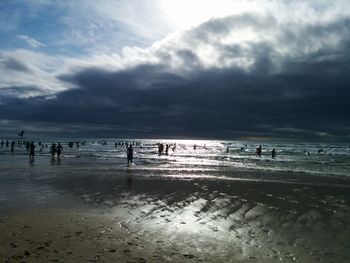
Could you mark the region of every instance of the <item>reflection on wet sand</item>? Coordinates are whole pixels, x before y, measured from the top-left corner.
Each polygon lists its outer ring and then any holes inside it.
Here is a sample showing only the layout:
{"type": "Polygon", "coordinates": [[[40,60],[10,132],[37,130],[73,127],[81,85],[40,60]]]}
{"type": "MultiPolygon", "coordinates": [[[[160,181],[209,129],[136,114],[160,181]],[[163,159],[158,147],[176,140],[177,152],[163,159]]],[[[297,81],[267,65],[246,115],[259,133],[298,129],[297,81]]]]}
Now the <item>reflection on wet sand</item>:
{"type": "Polygon", "coordinates": [[[284,260],[288,262],[316,262],[320,260],[339,262],[349,262],[350,255],[347,245],[350,241],[348,228],[350,224],[350,195],[347,186],[288,184],[258,181],[240,181],[188,180],[133,177],[130,171],[123,176],[107,177],[86,176],[82,178],[71,178],[67,184],[64,178],[49,183],[60,191],[75,195],[93,207],[103,207],[106,212],[123,220],[133,232],[150,242],[165,242],[167,246],[177,247],[192,259],[210,259],[216,262],[232,262],[248,260],[259,262],[276,262],[284,260]]]}
{"type": "Polygon", "coordinates": [[[133,178],[130,176],[128,176],[126,180],[126,185],[127,183],[128,189],[129,191],[133,189],[132,188],[133,178]]]}

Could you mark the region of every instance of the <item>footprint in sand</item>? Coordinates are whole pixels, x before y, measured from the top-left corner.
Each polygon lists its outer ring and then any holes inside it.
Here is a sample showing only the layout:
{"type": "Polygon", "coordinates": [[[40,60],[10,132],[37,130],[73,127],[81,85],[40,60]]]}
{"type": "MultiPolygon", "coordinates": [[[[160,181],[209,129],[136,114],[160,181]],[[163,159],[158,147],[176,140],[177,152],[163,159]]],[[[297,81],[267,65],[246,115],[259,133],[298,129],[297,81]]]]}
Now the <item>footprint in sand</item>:
{"type": "Polygon", "coordinates": [[[183,254],[184,257],[191,259],[197,257],[192,254],[183,254]]]}
{"type": "Polygon", "coordinates": [[[134,258],[134,260],[137,260],[135,261],[129,261],[126,263],[146,263],[147,261],[143,258],[139,257],[141,258],[134,258]]]}
{"type": "Polygon", "coordinates": [[[35,249],[37,250],[44,250],[46,248],[42,246],[40,246],[35,249]]]}
{"type": "Polygon", "coordinates": [[[47,247],[51,245],[52,243],[50,240],[49,242],[45,242],[44,245],[47,247]]]}
{"type": "Polygon", "coordinates": [[[209,226],[211,227],[209,227],[212,231],[217,232],[220,230],[216,227],[209,226]]]}

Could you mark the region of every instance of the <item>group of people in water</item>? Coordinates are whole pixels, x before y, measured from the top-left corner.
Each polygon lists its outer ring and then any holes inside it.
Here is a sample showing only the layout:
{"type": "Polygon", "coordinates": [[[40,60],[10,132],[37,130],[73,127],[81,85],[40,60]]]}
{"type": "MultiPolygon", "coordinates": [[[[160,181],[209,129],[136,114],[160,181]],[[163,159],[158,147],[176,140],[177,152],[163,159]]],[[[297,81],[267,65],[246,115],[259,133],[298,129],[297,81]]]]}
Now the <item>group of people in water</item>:
{"type": "MultiPolygon", "coordinates": [[[[33,141],[19,141],[11,140],[13,141],[5,140],[7,141],[1,140],[0,143],[0,148],[4,147],[11,147],[11,151],[13,154],[15,145],[25,145],[27,152],[29,152],[29,157],[30,161],[34,161],[35,155],[35,150],[37,146],[40,150],[41,153],[45,148],[49,148],[49,152],[51,153],[52,159],[60,159],[63,151],[63,147],[60,142],[56,144],[54,143],[49,147],[47,143],[43,143],[40,141],[35,144],[33,141]]],[[[134,150],[133,146],[142,147],[141,142],[137,141],[131,142],[124,141],[126,142],[117,141],[114,145],[116,148],[119,147],[126,149],[127,164],[129,165],[133,163],[134,150]]],[[[174,152],[177,146],[176,143],[157,143],[156,145],[158,149],[158,155],[160,156],[164,154],[169,156],[169,148],[174,152]]],[[[82,144],[83,147],[86,143],[85,141],[69,141],[66,145],[70,148],[76,147],[78,150],[82,144]]],[[[260,158],[263,152],[260,144],[255,150],[255,154],[260,158]]],[[[276,150],[274,147],[271,152],[271,158],[274,159],[276,158],[276,150]]],[[[107,141],[96,141],[100,145],[105,146],[108,144],[107,141]]],[[[226,153],[230,153],[230,149],[228,145],[226,148],[226,153]]],[[[193,146],[193,150],[196,150],[198,146],[195,143],[193,146]]],[[[324,153],[323,149],[318,150],[318,154],[324,153]]],[[[247,145],[239,150],[243,151],[247,146],[247,145]]],[[[208,149],[204,144],[203,149],[208,149]]],[[[308,151],[306,155],[311,155],[308,151]]],[[[96,142],[92,142],[93,144],[96,142]]]]}
{"type": "Polygon", "coordinates": [[[158,149],[158,154],[159,156],[163,154],[164,151],[165,155],[168,155],[169,153],[169,148],[171,148],[173,152],[175,151],[176,147],[176,143],[172,144],[166,144],[164,148],[164,144],[160,143],[157,143],[158,149]]]}
{"type": "MultiPolygon", "coordinates": [[[[256,149],[256,155],[259,157],[261,157],[262,153],[262,147],[260,144],[256,149]]],[[[271,152],[271,158],[274,159],[276,158],[276,151],[274,147],[273,150],[271,152]]]]}
{"type": "MultiPolygon", "coordinates": [[[[127,163],[129,166],[133,161],[133,157],[134,151],[133,146],[141,146],[141,142],[131,142],[133,143],[125,142],[119,142],[121,141],[115,143],[115,147],[126,147],[127,163]]],[[[166,144],[161,143],[157,143],[158,151],[158,155],[160,156],[164,154],[169,156],[169,148],[174,152],[176,148],[176,143],[166,144]]],[[[33,141],[17,141],[18,145],[24,144],[26,148],[29,153],[29,158],[32,162],[35,157],[35,150],[36,146],[33,141]]],[[[60,160],[63,148],[60,142],[58,144],[52,143],[49,150],[51,154],[53,159],[56,157],[60,160]]],[[[80,142],[78,141],[69,141],[67,144],[69,148],[73,148],[75,146],[78,150],[80,147],[80,145],[85,145],[85,141],[80,142]]],[[[7,147],[11,146],[11,152],[14,152],[14,147],[16,143],[14,140],[10,142],[7,140],[6,142],[2,140],[0,144],[1,149],[4,145],[7,147]]],[[[48,148],[48,145],[43,143],[39,141],[37,144],[40,149],[40,152],[42,152],[44,148],[48,148]]],[[[262,147],[260,144],[256,149],[256,155],[261,158],[262,152],[262,147]]],[[[271,156],[273,159],[276,158],[276,151],[274,148],[271,153],[271,156]]],[[[107,145],[107,141],[98,141],[98,144],[105,146],[107,145]]],[[[193,147],[194,150],[198,149],[196,143],[193,147]]],[[[229,147],[227,147],[225,152],[229,153],[229,147]]],[[[242,146],[241,151],[245,150],[242,146]]]]}
{"type": "Polygon", "coordinates": [[[86,142],[84,141],[81,142],[77,141],[70,141],[66,144],[70,147],[68,148],[73,148],[75,145],[76,149],[79,149],[81,144],[83,146],[84,146],[86,142]]]}
{"type": "Polygon", "coordinates": [[[53,143],[50,148],[50,152],[52,156],[52,159],[54,159],[56,155],[58,160],[59,158],[60,160],[61,155],[63,151],[63,148],[61,144],[59,142],[57,145],[54,143],[53,143]]]}
{"type": "MultiPolygon", "coordinates": [[[[262,147],[260,144],[256,149],[256,155],[259,157],[261,157],[262,153],[262,147]]],[[[274,159],[276,158],[276,151],[274,147],[273,150],[271,152],[271,158],[274,159]]]]}
{"type": "MultiPolygon", "coordinates": [[[[20,140],[18,141],[12,140],[10,143],[9,140],[5,141],[2,140],[0,143],[0,148],[4,147],[5,145],[8,149],[9,146],[11,146],[11,151],[13,154],[16,143],[17,143],[18,146],[25,145],[25,146],[26,149],[29,153],[32,148],[33,150],[33,146],[34,142],[32,141],[28,141],[20,140]]],[[[43,143],[40,140],[37,144],[40,149],[40,151],[43,151],[44,148],[48,148],[48,145],[43,143]]],[[[34,148],[36,148],[36,146],[34,145],[35,146],[34,148]]]]}
{"type": "MultiPolygon", "coordinates": [[[[24,145],[26,149],[27,152],[29,152],[29,159],[32,163],[33,162],[35,158],[35,150],[38,146],[39,148],[41,153],[45,148],[48,148],[48,144],[45,144],[40,141],[35,144],[34,141],[17,141],[17,145],[21,146],[24,145]]],[[[57,145],[53,143],[50,148],[50,152],[52,156],[53,159],[57,156],[58,159],[60,159],[63,149],[62,145],[59,142],[57,145]]],[[[11,141],[11,143],[7,140],[6,142],[2,140],[0,143],[0,148],[5,147],[3,146],[7,147],[11,146],[11,153],[14,153],[14,148],[16,144],[16,141],[11,141]]]]}
{"type": "MultiPolygon", "coordinates": [[[[2,139],[0,143],[0,148],[1,148],[5,146],[6,146],[7,149],[10,145],[11,147],[11,151],[13,154],[14,150],[14,147],[16,143],[16,142],[17,141],[12,140],[10,144],[9,140],[3,141],[2,139]]],[[[19,145],[20,143],[20,141],[17,142],[19,145]]]]}

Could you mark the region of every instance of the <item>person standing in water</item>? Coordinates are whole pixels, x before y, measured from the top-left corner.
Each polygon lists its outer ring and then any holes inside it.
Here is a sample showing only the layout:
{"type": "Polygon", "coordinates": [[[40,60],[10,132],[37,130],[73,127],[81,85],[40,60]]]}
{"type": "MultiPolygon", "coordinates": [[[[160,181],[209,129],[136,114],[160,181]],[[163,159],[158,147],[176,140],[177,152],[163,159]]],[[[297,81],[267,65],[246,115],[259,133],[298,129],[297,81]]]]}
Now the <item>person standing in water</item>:
{"type": "Polygon", "coordinates": [[[271,153],[272,160],[273,159],[275,159],[276,155],[276,151],[274,148],[271,153]]]}
{"type": "Polygon", "coordinates": [[[260,144],[259,146],[256,150],[256,156],[257,154],[260,158],[261,156],[262,151],[262,147],[260,144]]]}
{"type": "Polygon", "coordinates": [[[132,145],[131,143],[127,149],[127,161],[128,165],[133,162],[133,150],[132,145]]]}
{"type": "Polygon", "coordinates": [[[30,156],[29,154],[30,161],[34,161],[35,151],[35,147],[37,146],[35,146],[33,141],[32,141],[29,146],[29,148],[30,156]]]}
{"type": "Polygon", "coordinates": [[[11,153],[15,152],[14,151],[15,141],[12,141],[11,144],[11,153]]]}
{"type": "Polygon", "coordinates": [[[59,142],[56,148],[57,156],[58,159],[60,159],[61,154],[63,150],[63,148],[61,144],[59,142]]]}
{"type": "Polygon", "coordinates": [[[50,152],[52,155],[52,160],[54,158],[57,151],[56,146],[56,145],[57,144],[53,143],[50,148],[50,152]]]}

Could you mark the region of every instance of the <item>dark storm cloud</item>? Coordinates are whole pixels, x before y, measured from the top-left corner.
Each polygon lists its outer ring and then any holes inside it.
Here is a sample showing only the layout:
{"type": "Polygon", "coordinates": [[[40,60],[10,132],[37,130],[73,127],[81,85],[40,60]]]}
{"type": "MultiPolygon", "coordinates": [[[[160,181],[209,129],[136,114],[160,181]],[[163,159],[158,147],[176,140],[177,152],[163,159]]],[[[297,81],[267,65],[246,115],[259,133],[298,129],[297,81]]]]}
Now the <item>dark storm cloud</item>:
{"type": "Polygon", "coordinates": [[[232,129],[235,136],[243,136],[252,133],[272,133],[271,135],[285,134],[284,131],[273,130],[280,127],[293,127],[299,129],[328,132],[337,135],[344,135],[337,126],[348,126],[349,109],[347,100],[350,94],[348,87],[350,81],[346,77],[346,70],[335,75],[331,78],[322,75],[323,71],[332,69],[315,63],[310,65],[300,65],[308,70],[315,69],[314,75],[280,74],[266,80],[265,76],[249,74],[239,70],[213,71],[198,72],[197,76],[188,81],[165,74],[160,74],[157,68],[149,67],[142,67],[131,71],[114,74],[91,70],[75,76],[76,84],[83,85],[81,88],[60,93],[56,99],[50,100],[35,98],[23,100],[18,99],[10,101],[5,107],[12,105],[17,105],[6,112],[4,105],[0,105],[2,118],[6,117],[15,118],[19,116],[23,119],[74,123],[78,122],[96,124],[121,124],[126,128],[140,128],[148,126],[166,133],[172,132],[176,135],[229,136],[232,129]],[[150,79],[157,80],[149,84],[149,88],[145,89],[142,84],[145,79],[139,77],[146,71],[150,79]]]}
{"type": "MultiPolygon", "coordinates": [[[[350,23],[347,19],[326,26],[303,28],[300,34],[310,39],[317,39],[321,47],[315,52],[303,53],[303,56],[286,56],[282,58],[275,51],[275,47],[268,42],[248,43],[243,47],[239,45],[220,45],[214,43],[221,53],[233,57],[252,56],[255,62],[249,69],[233,65],[227,68],[211,67],[207,68],[199,66],[186,74],[175,73],[167,64],[145,64],[120,71],[114,72],[101,68],[90,68],[77,73],[61,75],[59,79],[77,87],[60,93],[53,98],[40,97],[21,99],[3,97],[0,101],[0,118],[31,121],[42,121],[75,124],[80,123],[93,126],[100,125],[108,125],[116,137],[120,134],[134,136],[186,136],[231,138],[250,137],[286,137],[300,139],[349,139],[349,124],[350,109],[348,101],[350,94],[350,48],[348,35],[342,35],[341,44],[336,47],[323,44],[326,36],[339,37],[339,32],[344,32],[350,23]],[[276,70],[276,58],[280,66],[276,70]]],[[[192,32],[193,43],[202,42],[212,38],[217,34],[224,35],[231,24],[219,19],[210,21],[192,32]]],[[[177,58],[187,65],[200,65],[200,60],[195,52],[188,49],[173,47],[177,58]]],[[[257,21],[248,15],[232,21],[260,28],[275,22],[272,18],[257,21]]],[[[295,35],[283,32],[283,38],[293,46],[295,35]]],[[[165,56],[167,52],[158,52],[161,56],[165,56]]],[[[311,46],[303,43],[302,48],[311,46]]]]}
{"type": "Polygon", "coordinates": [[[19,97],[24,94],[36,94],[34,95],[40,94],[42,93],[42,89],[40,89],[34,86],[19,86],[21,87],[11,86],[13,87],[9,87],[0,89],[0,102],[1,104],[1,100],[8,97],[19,97]]]}
{"type": "Polygon", "coordinates": [[[11,70],[26,72],[31,72],[30,68],[18,59],[12,58],[9,57],[2,62],[5,67],[11,70]]]}

